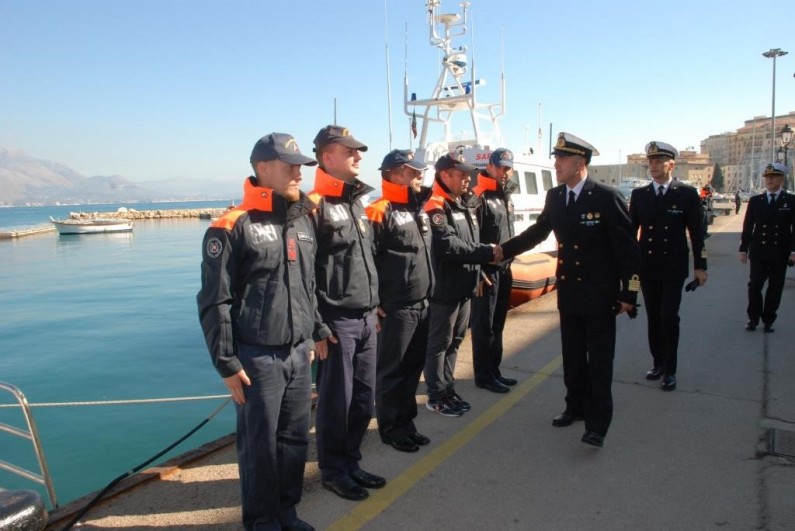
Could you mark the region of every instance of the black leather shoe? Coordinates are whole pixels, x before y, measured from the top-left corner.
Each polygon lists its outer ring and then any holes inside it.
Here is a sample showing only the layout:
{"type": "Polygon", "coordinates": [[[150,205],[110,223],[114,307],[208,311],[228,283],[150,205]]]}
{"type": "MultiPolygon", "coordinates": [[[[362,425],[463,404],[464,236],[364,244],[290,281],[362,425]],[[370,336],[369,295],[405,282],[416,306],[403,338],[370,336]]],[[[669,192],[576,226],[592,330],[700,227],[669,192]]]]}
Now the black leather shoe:
{"type": "Polygon", "coordinates": [[[498,382],[506,386],[515,386],[518,382],[516,379],[504,377],[503,376],[499,376],[496,378],[498,382]]]}
{"type": "Polygon", "coordinates": [[[413,433],[408,436],[416,445],[423,446],[430,444],[431,440],[426,436],[418,432],[413,433]]]}
{"type": "Polygon", "coordinates": [[[675,375],[666,375],[663,379],[661,386],[661,389],[665,391],[673,391],[676,387],[676,379],[675,375]]]}
{"type": "Polygon", "coordinates": [[[586,431],[582,437],[581,441],[587,444],[598,447],[603,447],[604,443],[604,436],[592,431],[586,431]]]}
{"type": "Polygon", "coordinates": [[[757,324],[750,322],[748,322],[745,327],[745,330],[750,331],[755,331],[757,326],[757,324]]]}
{"type": "Polygon", "coordinates": [[[407,436],[396,439],[390,441],[389,444],[394,448],[399,451],[412,453],[419,451],[419,446],[409,437],[407,436]]]}
{"type": "Polygon", "coordinates": [[[350,476],[359,486],[376,489],[381,488],[386,485],[386,480],[382,477],[369,473],[361,469],[358,469],[350,473],[350,476]]]}
{"type": "Polygon", "coordinates": [[[772,333],[775,331],[771,324],[765,324],[764,327],[764,332],[767,333],[772,333]]]}
{"type": "Polygon", "coordinates": [[[581,415],[573,412],[566,410],[552,419],[552,425],[556,427],[565,427],[570,425],[576,420],[582,420],[585,418],[581,415]]]}
{"type": "Polygon", "coordinates": [[[478,383],[476,383],[476,387],[485,389],[495,393],[508,393],[511,388],[501,383],[495,378],[493,379],[478,383]]]}
{"type": "Polygon", "coordinates": [[[648,371],[647,372],[645,378],[648,380],[658,380],[662,375],[662,370],[658,367],[654,367],[648,371]]]}
{"type": "Polygon", "coordinates": [[[281,524],[281,529],[284,531],[315,531],[314,527],[308,523],[297,518],[295,521],[288,524],[281,524]]]}
{"type": "Polygon", "coordinates": [[[359,501],[367,498],[369,494],[367,490],[356,484],[353,480],[348,481],[344,480],[332,481],[322,481],[322,486],[326,489],[345,499],[355,501],[359,501]]]}

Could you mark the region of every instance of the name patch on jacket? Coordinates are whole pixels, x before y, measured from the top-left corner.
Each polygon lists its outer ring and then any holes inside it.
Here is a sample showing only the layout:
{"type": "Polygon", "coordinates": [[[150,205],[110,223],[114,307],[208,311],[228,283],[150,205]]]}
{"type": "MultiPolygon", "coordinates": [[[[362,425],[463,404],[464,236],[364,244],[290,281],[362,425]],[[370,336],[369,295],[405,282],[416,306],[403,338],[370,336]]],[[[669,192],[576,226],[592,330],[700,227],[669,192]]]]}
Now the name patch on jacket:
{"type": "Polygon", "coordinates": [[[261,225],[253,224],[248,226],[249,234],[252,243],[257,244],[262,243],[279,241],[279,233],[276,227],[272,225],[261,225]]]}
{"type": "Polygon", "coordinates": [[[393,211],[391,214],[392,221],[399,226],[414,222],[413,217],[410,212],[402,211],[393,211]]]}
{"type": "Polygon", "coordinates": [[[453,211],[452,216],[453,219],[458,221],[465,220],[466,218],[465,214],[460,212],[454,212],[453,211]]]}
{"type": "Polygon", "coordinates": [[[297,232],[297,237],[299,241],[306,241],[310,242],[314,241],[314,240],[311,234],[303,232],[297,232]]]}
{"type": "Polygon", "coordinates": [[[326,214],[332,221],[337,222],[346,220],[350,219],[347,208],[343,205],[339,204],[330,204],[326,203],[326,214]]]}

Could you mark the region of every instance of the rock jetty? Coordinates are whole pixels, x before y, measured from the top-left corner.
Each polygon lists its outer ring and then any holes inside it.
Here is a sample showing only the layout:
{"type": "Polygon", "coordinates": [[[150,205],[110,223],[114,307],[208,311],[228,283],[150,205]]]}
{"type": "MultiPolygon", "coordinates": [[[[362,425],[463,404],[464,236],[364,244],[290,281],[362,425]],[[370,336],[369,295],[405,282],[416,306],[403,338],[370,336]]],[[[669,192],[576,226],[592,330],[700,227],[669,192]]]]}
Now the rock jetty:
{"type": "Polygon", "coordinates": [[[221,208],[178,209],[139,210],[132,208],[122,207],[114,212],[70,212],[70,219],[87,219],[99,217],[104,218],[136,220],[152,220],[163,219],[190,218],[209,219],[219,216],[228,209],[221,208]]]}

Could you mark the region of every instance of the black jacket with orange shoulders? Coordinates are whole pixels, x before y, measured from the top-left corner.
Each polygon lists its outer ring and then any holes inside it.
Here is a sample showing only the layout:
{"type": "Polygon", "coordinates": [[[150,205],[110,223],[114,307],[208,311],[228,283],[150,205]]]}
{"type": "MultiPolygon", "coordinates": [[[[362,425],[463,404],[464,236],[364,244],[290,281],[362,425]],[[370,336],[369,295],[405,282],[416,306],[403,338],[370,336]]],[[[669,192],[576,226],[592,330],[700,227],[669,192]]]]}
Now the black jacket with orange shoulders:
{"type": "Polygon", "coordinates": [[[382,197],[369,205],[365,210],[373,228],[375,261],[379,279],[379,295],[382,307],[386,309],[394,307],[402,307],[422,301],[430,297],[434,282],[431,251],[432,239],[429,218],[422,208],[432,192],[430,188],[424,188],[419,192],[415,192],[410,186],[400,185],[384,180],[382,184],[382,197]]]}
{"type": "Polygon", "coordinates": [[[242,369],[237,353],[239,343],[267,346],[286,346],[329,336],[331,331],[324,328],[316,308],[314,265],[316,245],[312,223],[308,215],[314,205],[303,192],[298,201],[291,203],[268,188],[257,186],[253,176],[244,183],[244,200],[238,207],[225,213],[207,229],[203,243],[201,273],[201,288],[197,295],[199,318],[214,366],[222,377],[232,376],[242,369]]]}
{"type": "Polygon", "coordinates": [[[373,310],[378,304],[378,277],[373,257],[371,228],[365,214],[362,198],[374,189],[358,179],[349,183],[333,177],[319,167],[316,171],[315,189],[308,196],[318,205],[311,215],[314,222],[317,240],[316,275],[318,304],[322,315],[328,310],[337,309],[359,311],[373,310]]]}

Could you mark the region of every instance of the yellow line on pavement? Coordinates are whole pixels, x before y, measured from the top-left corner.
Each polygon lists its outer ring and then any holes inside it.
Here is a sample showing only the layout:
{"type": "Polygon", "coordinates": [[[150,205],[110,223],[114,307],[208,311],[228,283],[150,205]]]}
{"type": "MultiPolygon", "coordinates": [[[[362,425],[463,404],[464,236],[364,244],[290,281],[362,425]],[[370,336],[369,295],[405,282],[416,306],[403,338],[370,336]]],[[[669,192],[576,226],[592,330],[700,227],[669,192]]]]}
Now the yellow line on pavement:
{"type": "Polygon", "coordinates": [[[534,375],[513,390],[457,433],[409,468],[400,476],[390,479],[384,488],[370,492],[370,498],[359,504],[347,515],[331,525],[328,529],[343,531],[358,529],[381,513],[423,478],[452,456],[462,447],[507,411],[532,390],[548,378],[562,363],[562,358],[558,355],[534,375]]]}

